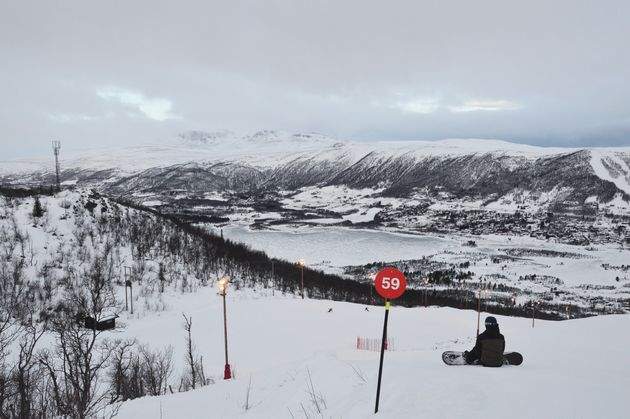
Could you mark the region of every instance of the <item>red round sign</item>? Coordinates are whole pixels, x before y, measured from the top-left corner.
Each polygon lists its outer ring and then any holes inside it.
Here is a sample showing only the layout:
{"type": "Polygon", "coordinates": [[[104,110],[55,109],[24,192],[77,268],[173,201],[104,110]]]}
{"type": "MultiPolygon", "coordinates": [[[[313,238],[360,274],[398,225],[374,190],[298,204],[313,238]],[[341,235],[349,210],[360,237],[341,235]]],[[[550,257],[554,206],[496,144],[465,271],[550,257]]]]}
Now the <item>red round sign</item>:
{"type": "Polygon", "coordinates": [[[395,299],[400,297],[404,292],[406,288],[406,278],[402,272],[395,268],[386,268],[378,272],[374,282],[374,285],[378,294],[387,299],[395,299]]]}

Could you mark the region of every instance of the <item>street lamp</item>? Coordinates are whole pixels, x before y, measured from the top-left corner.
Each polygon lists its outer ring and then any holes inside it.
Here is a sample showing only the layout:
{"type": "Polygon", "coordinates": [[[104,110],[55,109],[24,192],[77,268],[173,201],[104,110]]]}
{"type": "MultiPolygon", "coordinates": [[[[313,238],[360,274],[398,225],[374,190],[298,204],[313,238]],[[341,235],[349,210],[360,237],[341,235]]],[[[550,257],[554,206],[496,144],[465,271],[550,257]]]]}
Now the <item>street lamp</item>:
{"type": "Polygon", "coordinates": [[[480,326],[480,318],[481,298],[482,288],[483,286],[482,281],[480,281],[480,284],[478,292],[478,305],[477,309],[478,313],[477,334],[477,336],[479,336],[480,326]]]}
{"type": "Polygon", "coordinates": [[[478,305],[477,309],[478,313],[477,334],[477,336],[479,336],[480,326],[480,313],[481,305],[482,293],[484,293],[484,298],[487,297],[488,289],[484,279],[483,284],[480,280],[480,288],[478,291],[478,305]]]}
{"type": "Polygon", "coordinates": [[[275,276],[274,267],[275,261],[272,260],[271,262],[272,272],[272,296],[275,296],[275,276]]]}
{"type": "Polygon", "coordinates": [[[532,328],[534,328],[535,318],[535,311],[536,305],[538,305],[540,304],[540,300],[533,300],[532,303],[532,328]]]}
{"type": "Polygon", "coordinates": [[[129,288],[129,292],[130,296],[129,298],[131,303],[131,310],[130,312],[133,316],[133,297],[132,280],[129,278],[132,278],[132,274],[133,272],[131,267],[126,266],[124,267],[125,273],[125,301],[126,303],[125,307],[126,311],[128,308],[127,301],[128,301],[127,296],[127,288],[129,288]]]}
{"type": "Polygon", "coordinates": [[[227,328],[226,303],[226,299],[227,287],[229,283],[226,278],[221,277],[218,282],[219,292],[222,297],[223,301],[224,328],[225,355],[225,360],[224,379],[231,379],[231,371],[230,366],[228,360],[228,351],[227,328]]]}
{"type": "Polygon", "coordinates": [[[374,283],[376,275],[373,271],[370,271],[369,274],[371,280],[370,293],[370,302],[373,302],[373,293],[374,283]]]}
{"type": "Polygon", "coordinates": [[[426,308],[428,305],[428,283],[429,285],[428,279],[425,279],[422,283],[424,290],[424,307],[426,308]]]}
{"type": "Polygon", "coordinates": [[[305,263],[304,259],[300,259],[298,262],[299,267],[300,265],[301,271],[301,298],[304,299],[304,269],[305,263]]]}
{"type": "MultiPolygon", "coordinates": [[[[483,298],[484,300],[489,298],[489,290],[487,284],[483,292],[483,298]]],[[[483,303],[485,304],[485,307],[483,308],[487,309],[487,303],[483,303]]]]}
{"type": "Polygon", "coordinates": [[[480,326],[480,306],[481,294],[481,290],[478,290],[477,297],[478,295],[478,305],[477,309],[478,313],[477,334],[477,336],[479,336],[480,326]]]}

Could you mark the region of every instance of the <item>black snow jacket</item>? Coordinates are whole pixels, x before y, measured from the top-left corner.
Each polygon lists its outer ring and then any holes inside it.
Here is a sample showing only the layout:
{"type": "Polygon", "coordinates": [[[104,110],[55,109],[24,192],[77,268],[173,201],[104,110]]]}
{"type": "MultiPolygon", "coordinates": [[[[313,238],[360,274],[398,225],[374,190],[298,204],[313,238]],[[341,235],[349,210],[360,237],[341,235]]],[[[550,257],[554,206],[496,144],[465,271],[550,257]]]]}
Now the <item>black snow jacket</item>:
{"type": "Polygon", "coordinates": [[[488,326],[485,331],[478,336],[476,342],[475,347],[466,354],[466,363],[471,364],[478,360],[482,365],[492,367],[498,367],[503,365],[503,355],[505,348],[505,341],[504,337],[500,332],[498,326],[488,326]]]}

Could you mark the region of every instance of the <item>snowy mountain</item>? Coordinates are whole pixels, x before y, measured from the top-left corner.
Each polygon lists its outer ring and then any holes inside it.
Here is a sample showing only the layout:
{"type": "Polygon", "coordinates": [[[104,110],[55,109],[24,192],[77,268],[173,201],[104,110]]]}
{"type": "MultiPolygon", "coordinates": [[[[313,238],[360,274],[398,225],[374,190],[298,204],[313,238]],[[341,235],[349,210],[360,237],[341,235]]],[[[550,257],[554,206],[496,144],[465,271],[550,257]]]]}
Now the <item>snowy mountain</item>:
{"type": "MultiPolygon", "coordinates": [[[[182,134],[179,144],[107,150],[67,157],[62,155],[62,181],[68,184],[91,185],[115,194],[166,193],[173,190],[193,192],[297,189],[317,185],[321,186],[342,185],[354,188],[381,188],[384,196],[407,197],[420,190],[439,191],[458,197],[495,201],[510,194],[526,192],[535,198],[545,194],[556,195],[547,200],[550,205],[558,204],[557,209],[592,207],[592,203],[607,203],[617,198],[627,200],[630,196],[630,149],[577,149],[543,148],[491,140],[449,140],[430,142],[345,143],[317,134],[288,134],[268,130],[241,137],[227,131],[210,133],[195,131],[182,134]]],[[[50,184],[53,164],[48,160],[0,162],[0,180],[4,183],[50,184]]]]}
{"type": "Polygon", "coordinates": [[[209,132],[193,130],[179,134],[183,146],[197,147],[210,146],[219,146],[227,143],[234,142],[237,138],[236,134],[230,131],[225,130],[209,132]]]}

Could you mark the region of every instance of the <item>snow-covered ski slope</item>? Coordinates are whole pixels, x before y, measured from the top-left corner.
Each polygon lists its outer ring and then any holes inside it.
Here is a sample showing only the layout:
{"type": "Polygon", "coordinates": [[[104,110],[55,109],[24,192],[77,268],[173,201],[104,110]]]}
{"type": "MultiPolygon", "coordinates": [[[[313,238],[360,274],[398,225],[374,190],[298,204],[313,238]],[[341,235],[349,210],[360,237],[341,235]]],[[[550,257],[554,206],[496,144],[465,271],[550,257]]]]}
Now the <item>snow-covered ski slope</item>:
{"type": "Polygon", "coordinates": [[[128,327],[118,335],[132,336],[155,347],[174,345],[176,363],[183,364],[185,346],[181,311],[193,316],[193,338],[209,374],[215,378],[215,384],[185,393],[132,400],[123,404],[118,417],[123,419],[148,418],[362,418],[627,418],[630,407],[627,391],[630,387],[629,316],[608,316],[560,322],[537,321],[532,329],[532,319],[497,317],[507,341],[506,351],[517,350],[525,356],[524,364],[494,369],[474,366],[452,367],[442,364],[441,353],[445,350],[465,350],[473,347],[477,317],[476,312],[444,308],[413,308],[391,307],[388,336],[394,341],[394,350],[386,353],[379,413],[373,416],[379,353],[355,349],[357,337],[381,338],[384,309],[339,302],[304,300],[288,296],[263,297],[250,291],[228,292],[229,356],[237,378],[226,382],[221,379],[224,361],[221,297],[206,287],[196,294],[183,295],[171,303],[170,309],[154,317],[124,320],[128,327]],[[309,375],[320,410],[319,414],[309,391],[309,375]]]}
{"type": "Polygon", "coordinates": [[[630,195],[630,156],[627,152],[625,153],[601,150],[591,150],[591,164],[596,175],[602,179],[613,182],[617,188],[630,195]]]}

